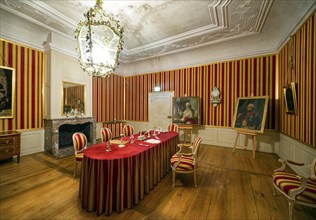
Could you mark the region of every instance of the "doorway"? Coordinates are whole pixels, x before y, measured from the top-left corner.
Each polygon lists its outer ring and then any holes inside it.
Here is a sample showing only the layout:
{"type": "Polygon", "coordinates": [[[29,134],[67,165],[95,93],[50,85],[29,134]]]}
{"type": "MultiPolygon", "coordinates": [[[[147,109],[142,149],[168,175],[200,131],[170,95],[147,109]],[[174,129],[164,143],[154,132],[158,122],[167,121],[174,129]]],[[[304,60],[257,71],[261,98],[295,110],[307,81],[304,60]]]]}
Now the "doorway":
{"type": "Polygon", "coordinates": [[[172,123],[172,101],[174,94],[174,92],[152,92],[154,93],[149,93],[149,128],[151,129],[160,127],[164,129],[167,129],[168,125],[172,123]]]}

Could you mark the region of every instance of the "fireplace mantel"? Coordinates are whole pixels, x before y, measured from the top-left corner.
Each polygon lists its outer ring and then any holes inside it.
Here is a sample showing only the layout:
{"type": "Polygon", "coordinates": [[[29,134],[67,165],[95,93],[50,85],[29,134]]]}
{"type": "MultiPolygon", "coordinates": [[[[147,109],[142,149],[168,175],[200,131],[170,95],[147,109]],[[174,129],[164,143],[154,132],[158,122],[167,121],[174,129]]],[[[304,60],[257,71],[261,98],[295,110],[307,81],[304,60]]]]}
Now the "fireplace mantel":
{"type": "Polygon", "coordinates": [[[62,148],[62,150],[59,146],[59,127],[66,124],[73,125],[77,125],[87,123],[91,123],[90,132],[90,140],[88,144],[88,145],[92,145],[96,143],[96,122],[94,117],[83,117],[78,118],[72,117],[74,118],[66,118],[48,119],[44,119],[45,133],[45,151],[53,154],[53,156],[60,158],[74,154],[74,151],[73,146],[66,148],[62,148]]]}

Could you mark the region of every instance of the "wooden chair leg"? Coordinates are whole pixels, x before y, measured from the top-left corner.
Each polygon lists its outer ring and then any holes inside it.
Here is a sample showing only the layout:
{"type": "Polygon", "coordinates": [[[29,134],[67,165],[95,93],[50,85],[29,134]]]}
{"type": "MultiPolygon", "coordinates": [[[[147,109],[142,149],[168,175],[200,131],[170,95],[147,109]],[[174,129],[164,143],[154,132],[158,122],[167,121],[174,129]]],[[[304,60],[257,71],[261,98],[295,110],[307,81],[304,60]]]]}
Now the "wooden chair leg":
{"type": "Polygon", "coordinates": [[[293,206],[295,205],[293,203],[289,201],[288,204],[289,202],[289,220],[292,220],[293,206]]]}
{"type": "Polygon", "coordinates": [[[173,180],[173,187],[175,187],[175,171],[172,171],[173,178],[172,176],[173,180]]]}
{"type": "Polygon", "coordinates": [[[76,177],[77,163],[76,161],[75,163],[74,172],[73,176],[76,177]]]}
{"type": "Polygon", "coordinates": [[[273,186],[273,195],[276,196],[276,189],[274,185],[273,186]]]}
{"type": "Polygon", "coordinates": [[[194,172],[194,179],[195,187],[197,187],[196,176],[196,172],[194,172]]]}

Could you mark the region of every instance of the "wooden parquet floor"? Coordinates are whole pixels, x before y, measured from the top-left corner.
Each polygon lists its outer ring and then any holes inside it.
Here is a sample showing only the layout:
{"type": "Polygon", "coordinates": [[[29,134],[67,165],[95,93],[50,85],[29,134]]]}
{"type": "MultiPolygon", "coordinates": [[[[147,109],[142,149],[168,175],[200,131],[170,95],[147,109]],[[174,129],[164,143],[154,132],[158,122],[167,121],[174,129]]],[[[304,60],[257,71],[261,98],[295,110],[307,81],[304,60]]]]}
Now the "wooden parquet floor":
{"type": "MultiPolygon", "coordinates": [[[[21,157],[20,164],[15,163],[16,158],[0,162],[0,219],[144,219],[160,220],[169,219],[254,219],[288,219],[288,203],[283,195],[273,196],[272,192],[273,188],[271,175],[274,169],[279,167],[278,157],[273,154],[257,152],[256,159],[252,159],[252,152],[242,150],[232,153],[232,149],[212,146],[202,145],[200,150],[199,169],[197,176],[198,187],[195,189],[192,175],[177,174],[176,187],[172,189],[172,176],[170,172],[147,194],[143,200],[132,209],[126,209],[121,213],[114,212],[111,216],[101,215],[97,216],[95,212],[88,212],[82,208],[79,196],[79,177],[73,178],[74,158],[70,157],[56,160],[51,155],[44,153],[39,153],[21,157]]],[[[295,205],[293,219],[316,219],[316,209],[295,205]]]]}

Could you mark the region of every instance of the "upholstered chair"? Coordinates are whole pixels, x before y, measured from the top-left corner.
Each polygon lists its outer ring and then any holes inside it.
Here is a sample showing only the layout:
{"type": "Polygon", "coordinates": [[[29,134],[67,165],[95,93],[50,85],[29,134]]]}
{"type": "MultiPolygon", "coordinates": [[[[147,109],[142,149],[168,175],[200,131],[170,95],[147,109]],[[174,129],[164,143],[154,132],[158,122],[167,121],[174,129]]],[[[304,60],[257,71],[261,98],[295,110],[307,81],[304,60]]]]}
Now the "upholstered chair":
{"type": "Polygon", "coordinates": [[[123,135],[126,136],[130,136],[134,134],[134,127],[132,125],[128,125],[128,124],[124,126],[123,129],[123,135]]]}
{"type": "Polygon", "coordinates": [[[194,142],[193,145],[185,144],[178,144],[178,147],[180,147],[179,151],[175,154],[172,157],[170,161],[171,163],[172,172],[173,178],[173,188],[175,185],[175,177],[176,173],[182,173],[189,174],[193,173],[194,177],[195,188],[196,187],[197,187],[196,177],[196,173],[198,166],[198,159],[199,147],[202,140],[202,138],[200,137],[196,137],[194,142]],[[189,149],[189,153],[182,152],[184,147],[189,149]]]}
{"type": "Polygon", "coordinates": [[[112,138],[112,133],[110,129],[108,128],[101,128],[101,138],[102,142],[107,142],[111,140],[112,138]]]}
{"type": "Polygon", "coordinates": [[[278,191],[287,198],[289,206],[289,219],[292,220],[293,206],[297,204],[314,208],[316,208],[316,159],[315,157],[311,165],[307,165],[304,163],[299,163],[294,161],[278,159],[282,164],[282,166],[274,171],[273,176],[273,183],[274,189],[273,194],[276,195],[276,190],[278,191]],[[299,166],[303,168],[304,166],[310,168],[311,172],[309,176],[305,177],[289,172],[285,171],[286,165],[290,164],[294,166],[299,166]]]}
{"type": "Polygon", "coordinates": [[[77,132],[72,135],[74,149],[75,155],[75,164],[74,173],[74,177],[76,177],[77,168],[78,164],[82,162],[84,154],[84,152],[87,148],[87,140],[86,136],[83,133],[79,132],[77,132]]]}
{"type": "Polygon", "coordinates": [[[179,132],[179,128],[177,124],[170,124],[168,127],[168,131],[172,131],[179,132]]]}

